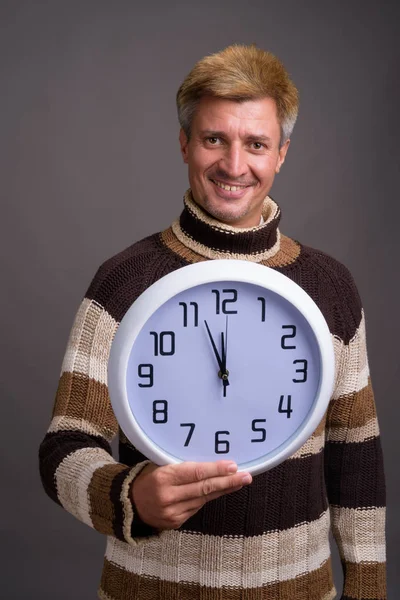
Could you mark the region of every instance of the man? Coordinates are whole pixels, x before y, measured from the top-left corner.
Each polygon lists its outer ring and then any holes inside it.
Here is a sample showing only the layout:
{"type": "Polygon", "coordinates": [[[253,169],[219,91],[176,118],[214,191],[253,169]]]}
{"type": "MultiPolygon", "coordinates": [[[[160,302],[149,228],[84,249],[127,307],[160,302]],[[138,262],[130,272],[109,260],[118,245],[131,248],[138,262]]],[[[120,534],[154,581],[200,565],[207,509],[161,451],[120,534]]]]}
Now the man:
{"type": "Polygon", "coordinates": [[[278,229],[280,210],[268,194],[285,159],[298,110],[297,91],[280,62],[272,55],[254,47],[232,46],[197,63],[177,93],[181,152],[189,171],[190,190],[185,194],[182,216],[167,230],[140,241],[103,264],[90,285],[76,317],[65,356],[52,421],[40,450],[41,474],[46,493],[75,516],[108,536],[99,597],[108,600],[153,599],[273,599],[330,600],[336,596],[331,570],[328,531],[332,528],[342,557],[345,583],[342,600],[386,599],[384,524],[385,489],[378,427],[366,353],[364,316],[356,288],[348,270],[332,258],[283,236],[278,229]],[[107,362],[113,336],[125,312],[142,291],[165,274],[190,263],[218,258],[242,258],[275,268],[300,284],[321,308],[334,339],[336,366],[335,390],[326,415],[309,441],[288,460],[268,472],[252,478],[248,473],[237,473],[237,465],[231,461],[191,463],[160,467],[150,463],[120,434],[120,463],[111,458],[110,442],[119,430],[107,394],[107,362]]]}

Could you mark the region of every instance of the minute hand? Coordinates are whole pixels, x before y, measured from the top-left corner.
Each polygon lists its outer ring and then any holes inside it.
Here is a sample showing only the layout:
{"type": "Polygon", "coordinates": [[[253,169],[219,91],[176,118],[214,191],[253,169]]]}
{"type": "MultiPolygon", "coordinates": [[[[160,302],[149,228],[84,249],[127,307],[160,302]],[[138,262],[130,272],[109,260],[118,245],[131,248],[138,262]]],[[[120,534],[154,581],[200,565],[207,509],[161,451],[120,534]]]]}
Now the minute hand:
{"type": "Polygon", "coordinates": [[[223,373],[228,374],[227,367],[226,369],[227,363],[227,359],[228,337],[228,315],[226,318],[226,323],[225,336],[223,332],[222,331],[221,336],[222,355],[221,357],[223,368],[223,373]]]}

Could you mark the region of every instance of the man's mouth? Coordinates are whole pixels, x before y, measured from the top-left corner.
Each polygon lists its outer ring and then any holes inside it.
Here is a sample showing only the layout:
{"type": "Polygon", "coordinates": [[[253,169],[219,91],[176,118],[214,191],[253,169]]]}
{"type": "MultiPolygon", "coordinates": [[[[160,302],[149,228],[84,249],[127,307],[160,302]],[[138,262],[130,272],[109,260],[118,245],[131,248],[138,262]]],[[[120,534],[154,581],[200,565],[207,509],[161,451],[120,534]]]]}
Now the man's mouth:
{"type": "Polygon", "coordinates": [[[226,191],[232,191],[234,192],[243,190],[250,186],[246,185],[229,185],[214,179],[210,180],[216,185],[222,189],[226,191]]]}

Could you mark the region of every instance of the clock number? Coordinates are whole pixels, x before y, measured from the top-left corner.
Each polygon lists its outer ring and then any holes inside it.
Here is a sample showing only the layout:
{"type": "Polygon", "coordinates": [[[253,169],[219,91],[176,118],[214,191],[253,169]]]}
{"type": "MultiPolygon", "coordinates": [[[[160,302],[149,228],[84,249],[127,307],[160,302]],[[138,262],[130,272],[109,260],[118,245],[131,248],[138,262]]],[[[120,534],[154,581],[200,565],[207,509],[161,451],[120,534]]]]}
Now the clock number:
{"type": "Polygon", "coordinates": [[[293,410],[291,407],[291,395],[288,395],[287,398],[286,409],[284,405],[285,400],[285,396],[281,394],[278,410],[279,413],[286,414],[289,419],[293,410]]]}
{"type": "Polygon", "coordinates": [[[168,402],[165,400],[154,400],[153,403],[153,423],[160,424],[167,423],[168,419],[168,402]],[[162,408],[158,407],[162,406],[162,408]]]}
{"type": "MultiPolygon", "coordinates": [[[[221,291],[225,294],[231,294],[232,296],[231,298],[227,298],[222,301],[222,314],[237,314],[238,310],[228,310],[227,304],[231,303],[235,303],[237,300],[238,294],[236,289],[224,289],[221,291]]],[[[221,306],[220,295],[220,291],[214,289],[210,291],[216,294],[216,315],[220,314],[221,306]]]]}
{"type": "Polygon", "coordinates": [[[150,335],[154,336],[154,356],[158,356],[159,354],[163,356],[172,356],[175,352],[175,333],[172,331],[166,331],[159,334],[151,330],[150,335]],[[166,349],[166,339],[169,340],[169,349],[166,349]]]}
{"type": "Polygon", "coordinates": [[[261,433],[261,437],[251,439],[251,442],[264,442],[266,439],[266,431],[264,427],[257,427],[257,424],[264,423],[266,423],[266,419],[254,419],[252,422],[252,431],[261,433]]]}
{"type": "Polygon", "coordinates": [[[295,373],[302,373],[304,378],[300,379],[292,379],[293,382],[298,383],[302,383],[307,381],[308,363],[306,359],[298,359],[293,361],[293,364],[302,363],[303,363],[303,368],[296,369],[295,373]]]}
{"type": "Polygon", "coordinates": [[[286,345],[286,341],[285,340],[293,338],[296,336],[296,326],[294,325],[282,325],[282,329],[291,329],[293,333],[289,334],[283,335],[281,339],[281,348],[284,349],[296,349],[296,346],[288,345],[286,345]]]}
{"type": "Polygon", "coordinates": [[[184,445],[186,448],[189,444],[191,439],[195,428],[195,424],[193,423],[181,423],[180,426],[183,427],[188,427],[190,428],[185,442],[184,445]]]}
{"type": "Polygon", "coordinates": [[[229,453],[230,448],[230,444],[228,440],[221,440],[219,436],[222,435],[230,435],[230,431],[217,431],[215,434],[215,453],[218,454],[224,454],[229,453]]]}
{"type": "Polygon", "coordinates": [[[139,383],[138,386],[142,388],[148,387],[152,387],[154,382],[153,371],[153,365],[151,364],[139,364],[138,367],[138,376],[143,379],[147,378],[148,379],[148,383],[139,383]]]}
{"type": "Polygon", "coordinates": [[[265,322],[266,310],[266,301],[264,297],[258,297],[257,300],[261,302],[261,321],[264,322],[265,322]]]}
{"type": "MultiPolygon", "coordinates": [[[[183,326],[186,327],[188,326],[188,306],[186,302],[179,302],[179,305],[183,307],[183,326]]],[[[190,306],[193,306],[194,316],[194,327],[198,327],[198,304],[195,302],[190,302],[190,306]]]]}

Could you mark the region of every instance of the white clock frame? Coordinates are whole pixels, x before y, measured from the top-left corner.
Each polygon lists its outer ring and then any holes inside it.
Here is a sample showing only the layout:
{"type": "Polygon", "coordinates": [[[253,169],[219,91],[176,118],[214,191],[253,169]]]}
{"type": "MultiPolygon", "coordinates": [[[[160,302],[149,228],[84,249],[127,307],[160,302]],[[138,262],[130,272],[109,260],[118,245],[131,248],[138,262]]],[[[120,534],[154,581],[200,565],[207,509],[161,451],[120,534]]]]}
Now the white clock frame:
{"type": "Polygon", "coordinates": [[[315,336],[319,348],[321,371],[318,390],[310,411],[296,432],[274,451],[255,460],[240,466],[240,470],[256,474],[272,468],[296,452],[314,432],[324,415],[333,391],[335,370],[335,359],[332,338],[326,322],[319,308],[308,294],[297,284],[284,275],[268,267],[242,260],[222,259],[190,264],[166,275],[146,289],[130,307],[121,321],[113,341],[108,362],[108,385],[111,402],[116,417],[124,433],[139,451],[155,463],[161,465],[183,462],[161,448],[147,436],[136,420],[129,405],[126,383],[128,363],[132,347],[142,328],[155,311],[171,298],[193,287],[209,283],[228,282],[242,282],[263,287],[279,295],[291,303],[307,320],[315,336]]]}

